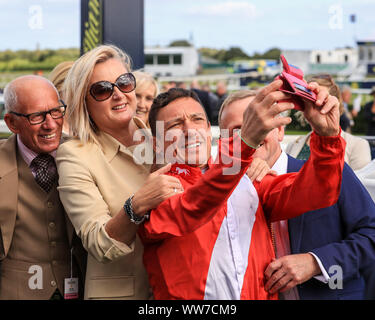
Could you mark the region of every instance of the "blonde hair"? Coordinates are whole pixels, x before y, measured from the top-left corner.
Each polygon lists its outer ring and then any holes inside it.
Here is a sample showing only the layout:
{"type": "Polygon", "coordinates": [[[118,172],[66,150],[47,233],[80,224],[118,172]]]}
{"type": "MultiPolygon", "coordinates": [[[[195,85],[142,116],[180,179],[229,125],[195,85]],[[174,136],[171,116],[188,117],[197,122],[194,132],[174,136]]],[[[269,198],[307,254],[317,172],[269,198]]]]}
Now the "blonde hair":
{"type": "MultiPolygon", "coordinates": [[[[323,86],[327,88],[330,95],[334,96],[338,99],[339,103],[339,111],[341,116],[344,112],[344,108],[343,101],[340,89],[338,85],[335,82],[331,75],[322,73],[322,74],[311,75],[308,79],[308,82],[315,82],[319,84],[321,86],[323,86]]],[[[294,114],[296,119],[302,126],[305,126],[309,124],[307,120],[305,119],[304,114],[302,111],[298,111],[294,114]]]]}
{"type": "Polygon", "coordinates": [[[62,88],[66,77],[69,71],[73,65],[75,61],[64,61],[57,65],[51,72],[48,77],[49,79],[54,85],[58,91],[61,98],[64,100],[62,88]]]}
{"type": "Polygon", "coordinates": [[[127,54],[117,47],[113,45],[101,45],[89,51],[77,59],[69,71],[66,78],[62,89],[64,93],[65,102],[68,106],[66,119],[68,122],[70,130],[70,135],[79,139],[83,143],[95,143],[99,144],[96,137],[98,129],[90,118],[90,116],[87,110],[86,97],[88,90],[88,86],[95,66],[99,63],[105,62],[110,59],[116,59],[123,63],[129,72],[131,71],[131,59],[127,54]]]}
{"type": "Polygon", "coordinates": [[[257,92],[256,90],[241,90],[230,94],[224,101],[220,108],[218,116],[218,118],[219,128],[221,125],[221,118],[223,111],[227,106],[236,101],[244,99],[250,97],[254,96],[258,93],[257,92]]]}
{"type": "Polygon", "coordinates": [[[153,85],[155,89],[154,96],[153,95],[154,99],[159,93],[160,92],[158,84],[151,74],[139,70],[133,72],[134,77],[135,75],[136,81],[136,90],[135,88],[136,93],[144,90],[151,85],[153,85]]]}

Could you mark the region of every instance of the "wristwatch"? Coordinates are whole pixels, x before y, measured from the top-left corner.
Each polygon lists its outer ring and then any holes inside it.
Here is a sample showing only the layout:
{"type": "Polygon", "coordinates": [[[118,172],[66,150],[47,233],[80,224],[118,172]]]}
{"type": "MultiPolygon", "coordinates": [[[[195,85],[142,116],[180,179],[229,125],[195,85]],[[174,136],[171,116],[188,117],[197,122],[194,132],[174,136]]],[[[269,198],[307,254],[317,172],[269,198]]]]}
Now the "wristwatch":
{"type": "Polygon", "coordinates": [[[134,193],[132,196],[127,199],[123,207],[125,212],[128,216],[131,222],[137,225],[141,224],[145,220],[149,218],[149,216],[150,215],[146,214],[142,216],[138,215],[133,211],[132,204],[132,200],[134,196],[134,193]]]}

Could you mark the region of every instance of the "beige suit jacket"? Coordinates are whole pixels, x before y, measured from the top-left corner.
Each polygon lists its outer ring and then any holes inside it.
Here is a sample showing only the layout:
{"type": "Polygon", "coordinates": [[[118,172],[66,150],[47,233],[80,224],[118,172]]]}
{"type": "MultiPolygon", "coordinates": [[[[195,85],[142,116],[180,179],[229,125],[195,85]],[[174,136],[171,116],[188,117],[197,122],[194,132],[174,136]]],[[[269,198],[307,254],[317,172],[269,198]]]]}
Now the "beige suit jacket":
{"type": "Polygon", "coordinates": [[[0,194],[1,198],[0,205],[0,261],[6,257],[10,247],[12,239],[17,214],[18,194],[18,177],[16,153],[16,135],[9,137],[9,139],[0,141],[0,194]]]}
{"type": "MultiPolygon", "coordinates": [[[[109,237],[105,230],[105,225],[114,215],[118,214],[127,198],[139,189],[143,184],[149,173],[149,167],[136,164],[133,159],[132,149],[124,146],[111,136],[105,133],[100,133],[97,138],[100,144],[89,143],[84,145],[77,139],[73,139],[61,144],[58,150],[56,159],[59,175],[59,194],[66,211],[74,226],[76,231],[88,253],[85,288],[85,299],[149,299],[149,288],[147,274],[143,266],[143,248],[139,238],[129,246],[124,244],[109,237]]],[[[125,231],[135,233],[135,228],[125,231]]]]}
{"type": "MultiPolygon", "coordinates": [[[[358,170],[362,168],[368,164],[371,160],[371,154],[370,147],[368,141],[362,138],[354,136],[346,132],[341,131],[341,135],[346,142],[345,157],[345,162],[354,170],[358,170]]],[[[295,141],[289,143],[286,148],[286,153],[296,158],[312,133],[306,134],[308,135],[298,137],[295,141]]]]}
{"type": "MultiPolygon", "coordinates": [[[[19,182],[17,162],[17,140],[16,135],[12,135],[9,139],[4,140],[0,140],[0,231],[0,266],[5,263],[9,264],[9,261],[5,261],[11,248],[12,242],[15,236],[16,219],[19,214],[18,210],[19,182]]],[[[66,245],[67,250],[66,254],[69,254],[69,248],[74,247],[73,253],[78,255],[79,259],[75,256],[75,260],[73,266],[75,269],[77,263],[82,268],[85,262],[84,261],[85,257],[81,253],[81,245],[76,238],[73,240],[75,233],[72,225],[64,213],[62,220],[65,224],[60,227],[65,228],[69,241],[66,245]]],[[[35,241],[25,242],[24,247],[31,246],[30,251],[32,251],[34,256],[42,257],[49,256],[43,251],[46,247],[39,247],[38,242],[45,237],[41,237],[41,239],[35,239],[35,241]]],[[[39,228],[37,232],[44,234],[44,228],[47,223],[43,220],[38,226],[33,226],[33,228],[39,228]]],[[[22,264],[22,261],[17,260],[12,262],[14,268],[21,267],[16,264],[22,264]]],[[[19,296],[24,298],[28,295],[20,291],[19,296]]],[[[24,225],[30,224],[30,221],[24,220],[24,225]]],[[[80,286],[84,281],[79,274],[80,280],[80,286]]],[[[40,212],[44,212],[45,208],[40,206],[40,212]]],[[[35,294],[35,298],[40,298],[40,295],[35,294]]],[[[39,196],[37,191],[33,196],[39,196]]],[[[20,251],[25,252],[26,248],[20,251]]],[[[40,263],[45,263],[45,261],[40,261],[40,263]]],[[[26,277],[23,273],[21,277],[26,277]]],[[[18,285],[14,282],[14,286],[18,285]]],[[[60,231],[65,233],[65,230],[60,231]]],[[[17,255],[20,253],[17,250],[17,255]]],[[[61,250],[60,246],[58,250],[61,250]]]]}
{"type": "MultiPolygon", "coordinates": [[[[11,243],[17,212],[18,179],[16,152],[16,135],[12,135],[9,139],[0,140],[0,194],[1,198],[0,205],[0,259],[1,261],[8,253],[11,243]]],[[[71,246],[74,233],[73,227],[69,220],[67,220],[67,232],[69,241],[71,246]]]]}

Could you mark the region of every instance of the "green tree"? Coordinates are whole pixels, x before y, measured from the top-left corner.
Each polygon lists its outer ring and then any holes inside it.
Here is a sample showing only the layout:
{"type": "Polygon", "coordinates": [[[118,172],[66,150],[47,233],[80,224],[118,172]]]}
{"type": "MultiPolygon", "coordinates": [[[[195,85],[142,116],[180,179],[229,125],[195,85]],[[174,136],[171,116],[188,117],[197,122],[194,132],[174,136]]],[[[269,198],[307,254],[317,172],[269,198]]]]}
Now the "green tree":
{"type": "Polygon", "coordinates": [[[223,61],[225,61],[227,62],[231,60],[245,59],[249,59],[250,57],[239,47],[230,47],[229,50],[228,50],[225,52],[223,61]]]}
{"type": "Polygon", "coordinates": [[[66,49],[59,49],[55,50],[51,49],[35,50],[20,50],[16,51],[8,50],[0,52],[0,71],[27,71],[44,70],[48,71],[53,69],[56,65],[63,61],[76,60],[79,56],[79,48],[68,48],[66,49]]]}
{"type": "Polygon", "coordinates": [[[220,50],[211,48],[203,47],[199,49],[198,48],[199,53],[203,56],[215,59],[217,59],[218,53],[219,51],[220,50]]]}
{"type": "Polygon", "coordinates": [[[266,52],[262,54],[255,52],[252,58],[257,59],[271,59],[278,60],[280,56],[281,52],[282,51],[278,48],[272,48],[266,51],[266,52]]]}
{"type": "Polygon", "coordinates": [[[172,41],[169,45],[169,47],[190,47],[193,45],[186,40],[174,40],[176,41],[172,41]]]}
{"type": "Polygon", "coordinates": [[[249,56],[239,47],[230,47],[228,50],[224,49],[219,49],[205,48],[199,48],[199,52],[204,56],[212,58],[222,62],[227,62],[232,60],[243,59],[249,59],[249,56]]]}

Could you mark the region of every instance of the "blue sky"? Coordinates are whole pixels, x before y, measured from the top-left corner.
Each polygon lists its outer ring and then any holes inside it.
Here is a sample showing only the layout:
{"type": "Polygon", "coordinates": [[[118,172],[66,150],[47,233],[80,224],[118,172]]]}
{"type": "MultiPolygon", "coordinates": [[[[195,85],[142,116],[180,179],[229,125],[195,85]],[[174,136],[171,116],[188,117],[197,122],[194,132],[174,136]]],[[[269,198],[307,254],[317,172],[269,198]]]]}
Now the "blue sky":
{"type": "MultiPolygon", "coordinates": [[[[358,39],[375,40],[375,0],[245,0],[145,0],[145,45],[166,45],[176,39],[192,39],[196,47],[228,48],[232,46],[241,46],[247,53],[262,52],[274,46],[284,49],[329,49],[354,45],[354,34],[358,39]],[[349,22],[349,14],[356,14],[358,22],[354,25],[349,22]]],[[[0,50],[8,49],[34,49],[38,43],[41,48],[53,48],[78,47],[80,39],[80,0],[0,0],[0,50]],[[37,13],[42,19],[35,20],[37,13]]]]}

